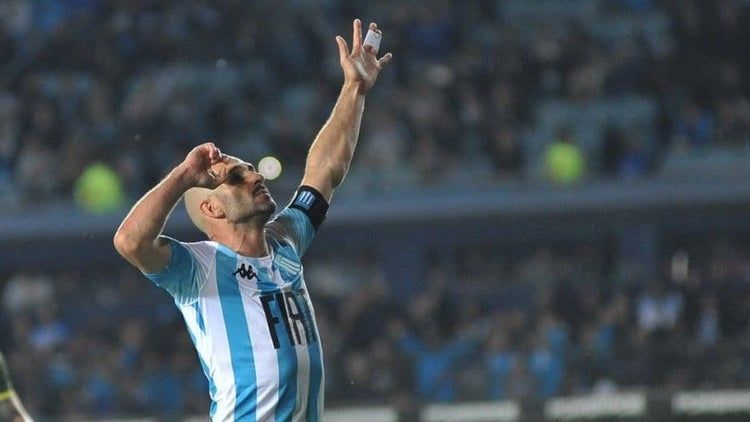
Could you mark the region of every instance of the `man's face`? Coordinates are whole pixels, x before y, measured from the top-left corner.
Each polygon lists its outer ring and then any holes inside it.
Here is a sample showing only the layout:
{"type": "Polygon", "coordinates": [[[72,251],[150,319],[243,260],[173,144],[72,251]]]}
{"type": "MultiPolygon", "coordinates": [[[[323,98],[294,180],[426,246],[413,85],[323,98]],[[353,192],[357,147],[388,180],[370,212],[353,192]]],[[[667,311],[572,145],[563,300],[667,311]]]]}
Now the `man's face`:
{"type": "Polygon", "coordinates": [[[227,220],[232,223],[242,223],[260,217],[266,222],[276,209],[276,205],[264,183],[264,177],[256,171],[253,165],[245,162],[234,157],[230,157],[226,163],[220,165],[224,167],[214,171],[225,176],[225,181],[215,189],[215,193],[222,203],[227,220]]]}

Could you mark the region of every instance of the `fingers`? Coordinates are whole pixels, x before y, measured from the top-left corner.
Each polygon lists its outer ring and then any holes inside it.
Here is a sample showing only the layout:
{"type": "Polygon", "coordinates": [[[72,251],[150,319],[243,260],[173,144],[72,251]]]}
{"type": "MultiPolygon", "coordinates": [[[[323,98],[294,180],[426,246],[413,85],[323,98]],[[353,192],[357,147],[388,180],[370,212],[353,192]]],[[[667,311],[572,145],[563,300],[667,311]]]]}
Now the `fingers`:
{"type": "Polygon", "coordinates": [[[218,148],[214,146],[213,147],[209,147],[209,157],[211,164],[220,163],[218,162],[223,162],[224,160],[223,156],[219,148],[218,148]]]}
{"type": "Polygon", "coordinates": [[[212,163],[216,163],[222,161],[222,156],[221,151],[217,148],[211,148],[209,151],[209,159],[210,157],[212,163]]]}
{"type": "Polygon", "coordinates": [[[377,64],[379,68],[381,68],[387,64],[391,59],[392,57],[392,52],[391,54],[390,52],[386,54],[378,60],[377,59],[377,64]]]}
{"type": "Polygon", "coordinates": [[[221,163],[225,162],[229,158],[222,153],[219,148],[215,146],[214,142],[207,142],[202,145],[204,151],[208,153],[208,157],[211,164],[221,163]]]}
{"type": "Polygon", "coordinates": [[[212,164],[207,171],[207,172],[211,178],[220,183],[225,180],[227,171],[226,167],[223,162],[219,162],[221,163],[216,163],[212,164]]]}
{"type": "Polygon", "coordinates": [[[375,55],[377,54],[380,41],[380,36],[382,36],[382,32],[378,28],[376,23],[372,22],[369,25],[367,35],[364,40],[363,45],[363,49],[368,53],[375,55]],[[371,39],[370,30],[377,35],[376,39],[371,39]]]}
{"type": "Polygon", "coordinates": [[[361,22],[358,18],[353,21],[353,41],[352,54],[359,52],[362,47],[362,33],[361,22]]]}
{"type": "Polygon", "coordinates": [[[344,61],[349,56],[348,47],[346,42],[343,37],[340,36],[336,36],[336,41],[338,45],[339,53],[340,57],[340,61],[344,61]]]}

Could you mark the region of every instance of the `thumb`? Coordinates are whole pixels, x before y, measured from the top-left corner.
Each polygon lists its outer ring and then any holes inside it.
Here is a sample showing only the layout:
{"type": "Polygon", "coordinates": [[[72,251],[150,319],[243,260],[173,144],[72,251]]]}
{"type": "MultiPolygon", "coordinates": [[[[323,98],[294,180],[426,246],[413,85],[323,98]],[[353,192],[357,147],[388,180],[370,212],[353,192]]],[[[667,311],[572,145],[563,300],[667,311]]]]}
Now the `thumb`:
{"type": "Polygon", "coordinates": [[[339,36],[336,36],[336,41],[338,45],[339,50],[340,60],[343,61],[347,59],[349,55],[348,50],[348,46],[346,42],[343,37],[339,36]]]}

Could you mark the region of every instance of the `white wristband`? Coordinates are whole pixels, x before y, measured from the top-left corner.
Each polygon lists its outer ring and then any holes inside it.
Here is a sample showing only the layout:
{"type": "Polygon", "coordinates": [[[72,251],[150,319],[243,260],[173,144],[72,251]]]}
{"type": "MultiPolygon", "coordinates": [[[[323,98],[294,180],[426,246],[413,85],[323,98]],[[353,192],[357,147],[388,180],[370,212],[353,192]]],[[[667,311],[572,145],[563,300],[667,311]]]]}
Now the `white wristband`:
{"type": "Polygon", "coordinates": [[[363,45],[371,45],[373,53],[377,54],[380,44],[381,38],[381,34],[374,31],[368,29],[363,45]]]}

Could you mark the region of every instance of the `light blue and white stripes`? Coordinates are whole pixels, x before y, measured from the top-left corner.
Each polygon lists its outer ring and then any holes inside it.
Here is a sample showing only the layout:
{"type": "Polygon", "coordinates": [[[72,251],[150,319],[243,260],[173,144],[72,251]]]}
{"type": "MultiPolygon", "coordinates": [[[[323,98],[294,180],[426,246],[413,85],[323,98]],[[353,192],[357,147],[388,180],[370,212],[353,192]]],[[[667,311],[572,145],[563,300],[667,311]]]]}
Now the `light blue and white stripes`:
{"type": "Polygon", "coordinates": [[[294,204],[303,208],[308,209],[312,206],[313,202],[314,202],[315,198],[313,193],[309,191],[301,191],[295,200],[294,204]]]}
{"type": "Polygon", "coordinates": [[[208,380],[212,402],[210,416],[213,421],[318,421],[323,413],[324,375],[322,353],[312,307],[306,292],[300,259],[295,250],[312,239],[312,231],[308,221],[296,221],[305,215],[296,211],[285,216],[283,229],[296,228],[268,240],[273,252],[270,256],[258,258],[242,256],[215,242],[182,243],[173,240],[177,258],[164,272],[146,276],[175,296],[175,302],[182,313],[208,380]],[[243,265],[255,275],[244,277],[236,271],[243,265]],[[299,226],[311,231],[299,232],[299,226]]]}

